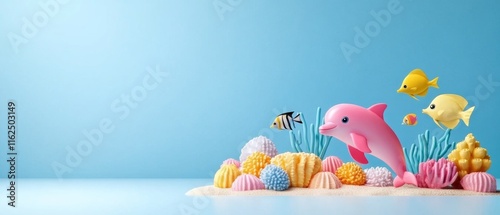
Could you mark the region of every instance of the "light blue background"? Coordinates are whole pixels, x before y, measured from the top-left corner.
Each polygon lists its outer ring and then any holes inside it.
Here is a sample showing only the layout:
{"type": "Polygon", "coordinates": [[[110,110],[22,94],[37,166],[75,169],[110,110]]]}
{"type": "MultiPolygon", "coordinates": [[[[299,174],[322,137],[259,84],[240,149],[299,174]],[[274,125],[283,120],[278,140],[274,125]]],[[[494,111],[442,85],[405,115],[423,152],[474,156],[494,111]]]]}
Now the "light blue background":
{"type": "MultiPolygon", "coordinates": [[[[147,2],[87,1],[74,0],[60,6],[60,11],[25,44],[20,45],[18,54],[13,49],[8,38],[9,31],[20,35],[24,16],[29,20],[42,8],[37,4],[49,1],[2,1],[0,9],[0,106],[4,106],[0,123],[6,125],[6,102],[14,98],[18,104],[18,175],[23,178],[57,178],[51,166],[54,162],[66,164],[67,147],[74,149],[85,137],[82,131],[98,128],[101,120],[107,118],[113,121],[114,131],[103,135],[103,142],[92,150],[72,172],[64,174],[63,178],[211,178],[222,161],[228,157],[238,158],[240,149],[249,139],[262,134],[272,139],[280,152],[291,151],[287,132],[268,129],[275,115],[285,111],[301,111],[311,123],[318,105],[325,111],[335,103],[355,103],[366,107],[383,101],[389,105],[384,117],[406,147],[417,141],[417,135],[428,129],[437,134],[442,133],[428,116],[420,113],[436,95],[454,92],[470,99],[471,105],[477,105],[468,128],[462,123],[452,133],[452,141],[460,141],[471,131],[492,156],[493,165],[489,172],[498,178],[500,173],[496,160],[500,155],[498,124],[500,97],[498,88],[475,90],[482,85],[481,78],[500,81],[500,22],[500,4],[495,1],[400,1],[401,13],[392,15],[391,21],[348,63],[340,48],[342,41],[353,45],[354,29],[375,20],[369,12],[387,9],[388,1],[243,1],[230,7],[221,20],[211,1],[151,1],[147,2]],[[169,75],[121,120],[121,113],[111,110],[112,102],[142,85],[143,78],[148,75],[147,67],[157,68],[169,75]],[[431,79],[439,75],[439,89],[432,88],[427,96],[417,101],[396,92],[407,73],[417,67],[423,69],[431,79]],[[419,114],[419,124],[414,127],[400,126],[403,116],[412,112],[419,114]]],[[[344,144],[334,139],[326,155],[337,155],[345,161],[352,161],[344,144]]],[[[368,156],[370,163],[364,167],[385,165],[376,158],[368,156]]],[[[5,158],[6,142],[2,141],[0,156],[5,158]]],[[[6,162],[0,162],[0,170],[8,167],[6,162]]],[[[6,130],[0,138],[6,140],[6,130]]]]}

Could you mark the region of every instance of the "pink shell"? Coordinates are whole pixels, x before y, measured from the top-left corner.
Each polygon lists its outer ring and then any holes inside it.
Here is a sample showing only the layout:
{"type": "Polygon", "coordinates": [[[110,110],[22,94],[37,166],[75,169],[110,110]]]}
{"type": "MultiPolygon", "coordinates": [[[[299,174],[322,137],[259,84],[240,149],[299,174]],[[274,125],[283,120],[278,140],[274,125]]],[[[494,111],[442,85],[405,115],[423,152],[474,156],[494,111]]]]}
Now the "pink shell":
{"type": "Polygon", "coordinates": [[[496,179],[492,175],[485,172],[474,172],[464,176],[460,182],[461,186],[462,184],[463,189],[478,192],[496,192],[497,187],[496,183],[496,179]]]}
{"type": "Polygon", "coordinates": [[[458,175],[457,168],[454,163],[444,158],[442,158],[437,161],[435,160],[430,160],[419,164],[419,172],[416,177],[419,187],[427,188],[440,189],[451,185],[457,179],[458,175]]]}
{"type": "Polygon", "coordinates": [[[335,156],[330,156],[326,158],[322,161],[322,171],[326,171],[331,172],[335,174],[336,170],[341,166],[342,166],[343,163],[341,159],[335,156]]]}
{"type": "Polygon", "coordinates": [[[341,181],[340,181],[336,175],[330,172],[320,172],[316,174],[315,174],[311,180],[310,185],[309,183],[309,188],[324,189],[336,189],[341,187],[342,185],[341,181]]]}
{"type": "Polygon", "coordinates": [[[265,189],[264,183],[257,177],[251,174],[243,174],[239,176],[238,176],[232,185],[232,190],[237,191],[245,191],[256,190],[265,189]]]}
{"type": "Polygon", "coordinates": [[[221,165],[221,167],[224,165],[228,164],[232,164],[236,166],[238,168],[240,168],[240,163],[239,161],[232,158],[228,158],[230,159],[227,159],[224,161],[223,162],[221,165]]]}

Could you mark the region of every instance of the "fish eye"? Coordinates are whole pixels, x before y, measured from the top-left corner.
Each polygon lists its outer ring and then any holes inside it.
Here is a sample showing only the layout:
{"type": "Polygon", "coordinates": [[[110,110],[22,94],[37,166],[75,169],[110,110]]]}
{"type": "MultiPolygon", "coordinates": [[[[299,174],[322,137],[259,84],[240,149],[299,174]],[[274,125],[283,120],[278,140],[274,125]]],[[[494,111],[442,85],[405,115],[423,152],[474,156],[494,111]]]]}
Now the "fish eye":
{"type": "Polygon", "coordinates": [[[405,88],[407,88],[407,85],[402,86],[405,88]]]}
{"type": "Polygon", "coordinates": [[[435,109],[435,105],[433,104],[432,104],[428,107],[431,109],[435,109]]]}
{"type": "Polygon", "coordinates": [[[342,120],[343,123],[347,123],[349,120],[349,118],[347,117],[343,117],[342,120]]]}
{"type": "Polygon", "coordinates": [[[274,122],[273,125],[276,125],[276,122],[274,122]]]}

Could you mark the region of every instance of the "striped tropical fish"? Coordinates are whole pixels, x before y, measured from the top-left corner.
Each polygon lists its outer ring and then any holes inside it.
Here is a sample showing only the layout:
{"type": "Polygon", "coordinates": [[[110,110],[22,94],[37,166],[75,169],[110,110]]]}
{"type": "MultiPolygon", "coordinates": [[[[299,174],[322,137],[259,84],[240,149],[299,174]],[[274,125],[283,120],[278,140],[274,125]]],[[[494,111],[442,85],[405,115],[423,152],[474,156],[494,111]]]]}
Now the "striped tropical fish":
{"type": "Polygon", "coordinates": [[[298,114],[294,117],[292,116],[294,112],[292,111],[290,112],[282,113],[276,117],[270,127],[272,128],[276,128],[282,130],[292,130],[295,126],[294,122],[301,123],[302,123],[302,121],[300,117],[300,113],[298,114]]]}

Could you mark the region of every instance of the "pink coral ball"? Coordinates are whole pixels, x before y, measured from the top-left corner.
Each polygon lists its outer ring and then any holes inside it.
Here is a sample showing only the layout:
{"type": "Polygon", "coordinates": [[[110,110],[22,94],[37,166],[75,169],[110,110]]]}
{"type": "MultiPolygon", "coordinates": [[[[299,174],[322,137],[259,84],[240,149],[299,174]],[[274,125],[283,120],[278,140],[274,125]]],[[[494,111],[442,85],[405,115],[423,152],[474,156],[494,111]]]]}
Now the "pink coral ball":
{"type": "Polygon", "coordinates": [[[238,176],[232,185],[232,190],[237,191],[243,191],[256,190],[265,189],[265,185],[264,184],[259,178],[251,174],[245,174],[238,176]]]}
{"type": "Polygon", "coordinates": [[[331,172],[335,174],[335,173],[340,166],[342,166],[343,163],[341,159],[335,156],[329,156],[322,161],[322,171],[326,172],[331,172]]]}
{"type": "Polygon", "coordinates": [[[460,183],[462,185],[463,189],[478,192],[496,192],[497,187],[496,183],[496,179],[492,175],[485,172],[474,172],[464,176],[461,180],[460,183]]]}
{"type": "Polygon", "coordinates": [[[239,161],[232,158],[228,158],[230,159],[227,159],[224,161],[223,162],[221,165],[221,167],[224,165],[228,164],[232,164],[236,166],[238,168],[240,168],[240,163],[239,161]]]}

